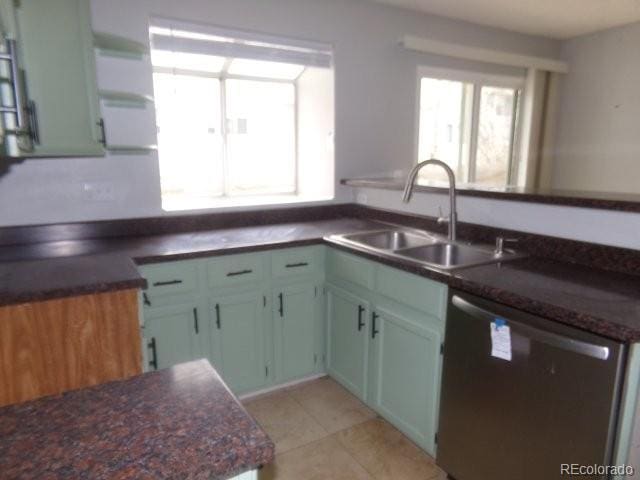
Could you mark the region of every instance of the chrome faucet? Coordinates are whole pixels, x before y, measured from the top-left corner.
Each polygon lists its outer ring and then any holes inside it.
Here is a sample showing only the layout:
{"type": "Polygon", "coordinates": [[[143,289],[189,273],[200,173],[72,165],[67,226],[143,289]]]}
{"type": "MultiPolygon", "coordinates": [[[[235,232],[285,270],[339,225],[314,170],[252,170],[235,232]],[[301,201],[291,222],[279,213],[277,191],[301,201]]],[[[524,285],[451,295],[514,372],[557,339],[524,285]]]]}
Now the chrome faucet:
{"type": "Polygon", "coordinates": [[[446,171],[449,182],[449,188],[450,210],[448,219],[442,218],[437,219],[439,223],[448,223],[448,237],[449,241],[456,241],[457,236],[456,231],[457,216],[456,207],[456,196],[455,175],[451,168],[445,163],[436,159],[432,159],[423,161],[414,166],[409,175],[406,182],[403,197],[403,202],[407,203],[410,201],[417,175],[422,168],[428,165],[436,165],[441,167],[446,171]]]}

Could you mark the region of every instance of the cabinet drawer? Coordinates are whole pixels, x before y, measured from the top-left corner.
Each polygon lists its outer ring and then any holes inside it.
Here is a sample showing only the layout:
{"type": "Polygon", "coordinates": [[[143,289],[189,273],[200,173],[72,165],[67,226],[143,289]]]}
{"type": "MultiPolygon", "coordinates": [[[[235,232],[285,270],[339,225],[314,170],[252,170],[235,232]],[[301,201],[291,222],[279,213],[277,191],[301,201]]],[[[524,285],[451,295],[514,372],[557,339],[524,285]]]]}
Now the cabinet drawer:
{"type": "Polygon", "coordinates": [[[265,275],[265,270],[264,265],[266,256],[263,254],[243,254],[239,255],[232,255],[219,257],[215,259],[210,260],[207,265],[208,281],[210,287],[223,287],[255,282],[262,281],[265,275]]]}
{"type": "Polygon", "coordinates": [[[368,260],[333,249],[328,249],[326,262],[327,270],[327,276],[344,280],[364,287],[368,289],[372,289],[374,276],[374,264],[368,260]]]}
{"type": "Polygon", "coordinates": [[[192,262],[173,262],[160,264],[142,266],[141,271],[148,283],[148,288],[145,293],[151,298],[159,296],[185,294],[196,292],[198,288],[198,278],[197,265],[192,262]]]}
{"type": "Polygon", "coordinates": [[[395,301],[425,312],[440,320],[444,321],[447,297],[447,286],[438,282],[396,269],[384,266],[378,265],[375,274],[375,291],[395,301]]]}
{"type": "Polygon", "coordinates": [[[320,269],[319,260],[318,249],[314,247],[304,247],[275,251],[272,255],[272,273],[274,277],[278,278],[297,275],[307,275],[315,273],[320,269]]]}

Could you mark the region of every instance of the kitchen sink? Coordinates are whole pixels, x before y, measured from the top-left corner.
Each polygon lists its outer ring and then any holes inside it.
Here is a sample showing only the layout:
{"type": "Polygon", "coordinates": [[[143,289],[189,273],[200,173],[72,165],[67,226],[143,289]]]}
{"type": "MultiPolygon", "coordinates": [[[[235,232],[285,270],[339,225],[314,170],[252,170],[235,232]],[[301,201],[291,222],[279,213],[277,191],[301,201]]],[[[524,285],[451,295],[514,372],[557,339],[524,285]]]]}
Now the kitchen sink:
{"type": "Polygon", "coordinates": [[[418,230],[392,229],[345,235],[332,235],[326,238],[330,242],[344,245],[390,257],[414,262],[419,265],[436,270],[447,271],[481,265],[509,261],[525,256],[511,250],[505,250],[499,253],[489,246],[471,244],[460,242],[452,242],[443,237],[418,230]]]}
{"type": "Polygon", "coordinates": [[[492,251],[483,249],[468,245],[447,243],[438,243],[436,244],[406,249],[397,252],[398,255],[416,260],[422,263],[431,264],[443,269],[448,269],[494,262],[495,261],[502,261],[505,254],[499,257],[492,251]]]}
{"type": "Polygon", "coordinates": [[[436,241],[432,236],[415,234],[407,231],[396,230],[371,232],[342,236],[345,240],[377,249],[388,250],[398,250],[406,248],[417,247],[432,244],[436,241]]]}

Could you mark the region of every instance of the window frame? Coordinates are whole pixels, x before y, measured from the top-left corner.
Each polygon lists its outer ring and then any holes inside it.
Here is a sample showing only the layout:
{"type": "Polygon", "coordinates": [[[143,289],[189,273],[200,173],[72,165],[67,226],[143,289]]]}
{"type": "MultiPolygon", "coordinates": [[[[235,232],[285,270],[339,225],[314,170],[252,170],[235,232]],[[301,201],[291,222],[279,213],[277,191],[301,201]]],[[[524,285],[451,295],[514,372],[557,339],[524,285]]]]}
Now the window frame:
{"type": "MultiPolygon", "coordinates": [[[[419,66],[417,70],[417,88],[415,116],[414,155],[415,163],[425,160],[420,158],[420,120],[422,92],[422,78],[454,81],[472,85],[471,114],[470,120],[468,162],[465,178],[460,183],[475,184],[477,159],[478,135],[480,120],[480,107],[482,87],[508,88],[515,90],[510,147],[510,153],[507,171],[507,186],[512,185],[513,178],[517,178],[517,172],[522,124],[522,101],[526,84],[525,74],[519,75],[494,74],[463,70],[426,66],[419,66]]],[[[464,156],[462,151],[460,157],[464,156]]]]}
{"type": "Polygon", "coordinates": [[[221,132],[223,150],[222,155],[222,195],[211,196],[212,199],[225,199],[255,197],[288,196],[299,196],[299,137],[298,110],[299,106],[298,79],[307,70],[306,65],[294,80],[232,74],[227,72],[234,59],[239,57],[226,57],[222,68],[219,73],[188,69],[152,65],[152,75],[156,73],[187,76],[193,76],[216,79],[220,81],[220,98],[221,132]],[[294,97],[293,127],[294,131],[294,170],[293,174],[294,182],[292,191],[280,192],[259,192],[247,194],[232,194],[228,172],[229,161],[227,151],[228,120],[226,116],[226,80],[244,80],[293,85],[294,97]]]}

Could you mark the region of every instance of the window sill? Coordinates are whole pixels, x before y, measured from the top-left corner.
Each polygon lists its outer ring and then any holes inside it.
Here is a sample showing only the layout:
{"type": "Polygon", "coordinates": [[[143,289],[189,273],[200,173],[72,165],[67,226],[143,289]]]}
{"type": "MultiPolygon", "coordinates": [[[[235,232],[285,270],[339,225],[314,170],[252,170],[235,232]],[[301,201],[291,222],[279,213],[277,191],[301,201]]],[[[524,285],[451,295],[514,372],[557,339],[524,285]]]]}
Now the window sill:
{"type": "Polygon", "coordinates": [[[313,203],[330,201],[334,199],[334,195],[316,196],[307,196],[291,194],[284,194],[282,195],[264,195],[233,197],[187,197],[183,196],[163,197],[162,202],[162,207],[164,211],[170,212],[196,210],[214,210],[227,209],[231,210],[241,208],[280,205],[313,203]]]}

